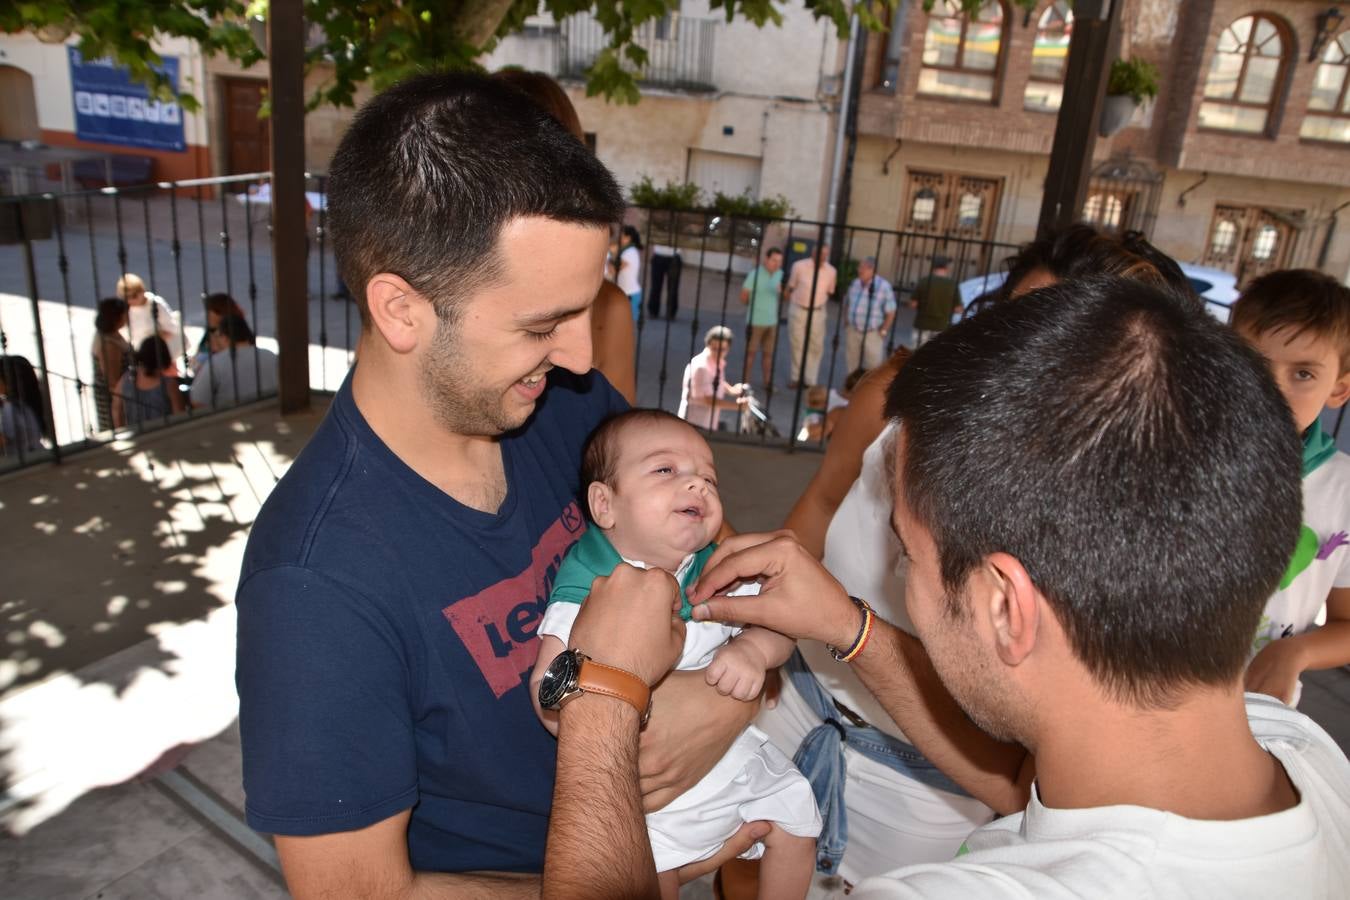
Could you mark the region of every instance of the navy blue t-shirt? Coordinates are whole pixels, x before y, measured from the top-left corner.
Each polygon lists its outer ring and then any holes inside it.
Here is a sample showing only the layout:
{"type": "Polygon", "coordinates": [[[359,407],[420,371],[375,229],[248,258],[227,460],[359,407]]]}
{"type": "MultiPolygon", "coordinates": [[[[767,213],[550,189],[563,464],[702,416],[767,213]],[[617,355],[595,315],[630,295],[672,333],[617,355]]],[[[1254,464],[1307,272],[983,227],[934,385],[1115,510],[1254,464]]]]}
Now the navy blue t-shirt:
{"type": "Polygon", "coordinates": [[[308,835],[358,829],[412,807],[408,839],[412,866],[419,871],[541,871],[554,776],[556,742],[537,720],[527,688],[538,645],[535,635],[559,562],[585,526],[578,501],[580,457],[585,438],[600,421],[627,404],[597,372],[581,378],[556,368],[530,422],[500,440],[508,492],[497,514],[463,506],[405,466],[372,431],[353,402],[349,377],[315,434],[266,502],[250,533],[238,591],[238,685],[248,823],[262,832],[308,835]]]}

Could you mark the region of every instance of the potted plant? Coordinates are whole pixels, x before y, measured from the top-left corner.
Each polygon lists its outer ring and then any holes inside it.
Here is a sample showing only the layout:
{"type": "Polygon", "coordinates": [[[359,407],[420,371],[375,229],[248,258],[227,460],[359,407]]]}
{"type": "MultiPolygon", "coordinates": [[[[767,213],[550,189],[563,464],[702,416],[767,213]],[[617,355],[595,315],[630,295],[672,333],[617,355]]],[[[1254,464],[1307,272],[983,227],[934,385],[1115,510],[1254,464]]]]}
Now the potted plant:
{"type": "Polygon", "coordinates": [[[651,220],[650,243],[676,246],[681,236],[691,234],[697,237],[704,227],[704,214],[702,210],[702,191],[695,183],[667,181],[663,187],[657,186],[649,176],[644,175],[630,187],[630,203],[638,209],[638,228],[644,230],[649,215],[651,220]]]}
{"type": "Polygon", "coordinates": [[[716,190],[710,207],[716,216],[709,222],[709,236],[719,239],[734,232],[734,252],[755,256],[763,236],[764,226],[768,220],[780,220],[790,217],[794,212],[790,202],[782,194],[768,198],[753,198],[748,188],[741,195],[730,195],[716,190]]]}
{"type": "Polygon", "coordinates": [[[1099,134],[1103,137],[1110,137],[1125,127],[1134,115],[1135,110],[1147,100],[1153,99],[1159,91],[1159,72],[1156,66],[1146,60],[1132,57],[1126,60],[1117,59],[1112,64],[1099,124],[1099,134]]]}

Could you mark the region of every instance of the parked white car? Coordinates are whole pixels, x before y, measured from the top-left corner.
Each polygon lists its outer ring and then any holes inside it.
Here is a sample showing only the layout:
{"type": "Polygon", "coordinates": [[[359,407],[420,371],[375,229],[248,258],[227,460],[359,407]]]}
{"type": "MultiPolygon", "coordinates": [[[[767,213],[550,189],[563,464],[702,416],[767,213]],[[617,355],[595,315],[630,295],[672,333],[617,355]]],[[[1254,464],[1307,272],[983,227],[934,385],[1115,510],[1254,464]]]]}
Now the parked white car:
{"type": "MultiPolygon", "coordinates": [[[[1204,302],[1208,311],[1222,322],[1228,322],[1232,304],[1238,296],[1236,277],[1228,271],[1181,262],[1180,268],[1204,302]]],[[[990,294],[996,293],[1002,286],[1007,276],[1006,272],[996,271],[962,281],[958,286],[962,305],[968,310],[990,294]]]]}

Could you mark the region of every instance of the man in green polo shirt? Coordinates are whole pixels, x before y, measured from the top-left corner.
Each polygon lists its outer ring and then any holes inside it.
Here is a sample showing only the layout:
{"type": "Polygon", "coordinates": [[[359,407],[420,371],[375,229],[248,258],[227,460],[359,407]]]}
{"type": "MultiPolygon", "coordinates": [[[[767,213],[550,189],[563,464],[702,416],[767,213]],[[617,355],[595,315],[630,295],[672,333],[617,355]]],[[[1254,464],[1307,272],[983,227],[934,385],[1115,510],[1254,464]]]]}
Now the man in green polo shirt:
{"type": "Polygon", "coordinates": [[[742,382],[749,382],[752,362],[757,350],[761,351],[761,368],[764,386],[770,385],[773,357],[775,348],[783,274],[782,269],[783,255],[779,247],[768,248],[762,263],[747,275],[740,294],[741,302],[750,305],[747,314],[747,343],[742,382]]]}
{"type": "Polygon", "coordinates": [[[949,260],[941,255],[933,258],[932,273],[919,280],[915,287],[910,304],[916,311],[914,322],[916,348],[950,326],[953,315],[962,311],[957,283],[949,275],[949,260]]]}

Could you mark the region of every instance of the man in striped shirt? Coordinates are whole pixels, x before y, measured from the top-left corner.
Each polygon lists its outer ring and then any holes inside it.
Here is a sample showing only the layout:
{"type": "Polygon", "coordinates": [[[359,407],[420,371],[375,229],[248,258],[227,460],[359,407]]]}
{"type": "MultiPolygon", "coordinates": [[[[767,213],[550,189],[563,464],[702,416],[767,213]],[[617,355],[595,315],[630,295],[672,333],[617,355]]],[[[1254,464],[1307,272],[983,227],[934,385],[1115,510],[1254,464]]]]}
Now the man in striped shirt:
{"type": "Polygon", "coordinates": [[[876,260],[869,256],[859,263],[858,276],[849,287],[846,298],[846,347],[847,369],[850,373],[862,365],[865,369],[873,369],[884,360],[887,337],[896,314],[897,304],[892,285],[883,277],[876,274],[876,260]]]}

